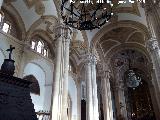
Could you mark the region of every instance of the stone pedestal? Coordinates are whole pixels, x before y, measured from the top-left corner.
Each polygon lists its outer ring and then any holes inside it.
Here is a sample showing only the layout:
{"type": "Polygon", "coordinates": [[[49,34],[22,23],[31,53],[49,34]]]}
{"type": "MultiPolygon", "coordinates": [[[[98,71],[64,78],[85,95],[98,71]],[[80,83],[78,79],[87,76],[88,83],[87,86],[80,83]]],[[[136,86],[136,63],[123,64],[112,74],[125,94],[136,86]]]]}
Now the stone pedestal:
{"type": "Polygon", "coordinates": [[[6,74],[2,72],[0,72],[0,119],[7,120],[38,120],[35,113],[34,106],[32,103],[32,101],[30,95],[30,90],[29,86],[31,83],[31,82],[6,74]]]}

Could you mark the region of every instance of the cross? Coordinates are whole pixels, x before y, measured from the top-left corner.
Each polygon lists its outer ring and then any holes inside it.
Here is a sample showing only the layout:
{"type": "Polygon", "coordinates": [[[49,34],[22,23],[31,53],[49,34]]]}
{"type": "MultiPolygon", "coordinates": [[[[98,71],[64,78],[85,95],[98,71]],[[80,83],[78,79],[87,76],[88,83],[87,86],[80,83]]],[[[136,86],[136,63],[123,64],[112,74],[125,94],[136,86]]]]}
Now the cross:
{"type": "Polygon", "coordinates": [[[11,46],[13,45],[10,45],[10,48],[5,51],[8,51],[9,53],[9,59],[11,60],[12,51],[16,48],[11,46]]]}

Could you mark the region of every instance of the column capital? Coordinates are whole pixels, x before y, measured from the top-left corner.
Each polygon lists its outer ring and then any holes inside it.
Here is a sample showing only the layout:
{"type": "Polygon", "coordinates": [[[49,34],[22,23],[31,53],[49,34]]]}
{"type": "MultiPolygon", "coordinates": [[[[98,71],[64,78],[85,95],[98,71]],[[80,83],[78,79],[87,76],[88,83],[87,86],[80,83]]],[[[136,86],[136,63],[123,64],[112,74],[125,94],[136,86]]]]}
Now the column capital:
{"type": "Polygon", "coordinates": [[[110,77],[110,71],[109,70],[105,70],[104,72],[103,70],[103,78],[105,78],[109,79],[110,77]]]}
{"type": "Polygon", "coordinates": [[[54,25],[53,30],[55,34],[55,39],[60,38],[58,37],[62,37],[66,39],[65,41],[70,41],[71,39],[72,31],[68,26],[61,24],[59,24],[55,26],[54,25]]]}
{"type": "Polygon", "coordinates": [[[91,54],[91,60],[92,64],[97,64],[97,58],[95,54],[91,54]]]}
{"type": "Polygon", "coordinates": [[[156,38],[152,37],[147,41],[147,46],[151,51],[155,51],[159,50],[159,46],[158,41],[156,38]]]}
{"type": "Polygon", "coordinates": [[[97,64],[97,59],[95,55],[91,53],[88,53],[86,56],[86,63],[89,64],[97,64]]]}

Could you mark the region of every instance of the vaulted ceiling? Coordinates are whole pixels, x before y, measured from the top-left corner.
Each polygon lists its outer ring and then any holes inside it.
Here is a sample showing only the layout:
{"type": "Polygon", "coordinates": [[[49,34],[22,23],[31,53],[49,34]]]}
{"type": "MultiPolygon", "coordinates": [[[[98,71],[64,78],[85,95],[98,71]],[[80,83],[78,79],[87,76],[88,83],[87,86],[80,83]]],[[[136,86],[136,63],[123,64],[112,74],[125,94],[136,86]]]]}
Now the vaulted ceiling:
{"type": "Polygon", "coordinates": [[[108,52],[115,47],[119,45],[121,45],[125,43],[135,43],[143,45],[145,45],[145,35],[141,32],[136,29],[129,27],[120,27],[118,28],[112,29],[112,30],[106,33],[102,36],[98,42],[99,44],[97,45],[100,45],[103,51],[104,55],[108,52]]]}
{"type": "MultiPolygon", "coordinates": [[[[26,31],[28,31],[32,24],[36,21],[42,16],[48,15],[51,16],[55,16],[58,20],[57,3],[61,2],[59,1],[61,0],[13,0],[13,2],[11,4],[13,5],[20,15],[25,25],[26,31]]],[[[129,20],[130,21],[135,21],[142,24],[146,26],[147,25],[145,15],[144,9],[140,6],[140,4],[135,2],[134,4],[127,3],[127,4],[120,5],[116,10],[117,15],[113,16],[112,20],[104,25],[101,29],[97,29],[90,31],[82,31],[84,32],[78,31],[77,33],[82,35],[77,35],[77,40],[88,41],[86,42],[90,43],[99,31],[105,27],[112,23],[115,23],[119,21],[129,20]]],[[[144,44],[144,37],[140,32],[133,28],[121,27],[119,28],[118,28],[111,30],[108,32],[102,31],[106,34],[99,39],[97,39],[104,50],[104,52],[108,51],[111,48],[116,45],[121,44],[127,41],[130,42],[137,42],[143,44],[144,44]]]]}

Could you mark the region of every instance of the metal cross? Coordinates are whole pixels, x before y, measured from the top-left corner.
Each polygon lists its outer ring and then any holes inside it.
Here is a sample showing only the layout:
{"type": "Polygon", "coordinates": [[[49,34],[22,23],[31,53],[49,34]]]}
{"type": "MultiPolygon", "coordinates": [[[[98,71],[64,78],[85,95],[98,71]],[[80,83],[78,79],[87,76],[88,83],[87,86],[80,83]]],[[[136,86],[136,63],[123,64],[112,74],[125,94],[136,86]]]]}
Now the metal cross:
{"type": "Polygon", "coordinates": [[[11,60],[12,51],[16,48],[11,46],[13,45],[10,45],[10,48],[5,51],[8,51],[9,53],[9,59],[11,60]]]}

